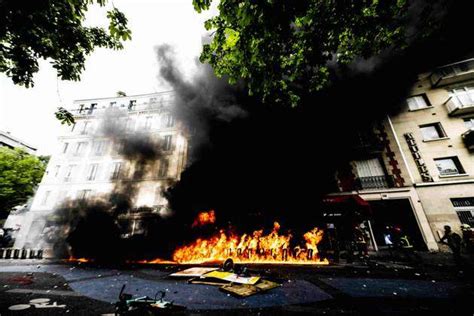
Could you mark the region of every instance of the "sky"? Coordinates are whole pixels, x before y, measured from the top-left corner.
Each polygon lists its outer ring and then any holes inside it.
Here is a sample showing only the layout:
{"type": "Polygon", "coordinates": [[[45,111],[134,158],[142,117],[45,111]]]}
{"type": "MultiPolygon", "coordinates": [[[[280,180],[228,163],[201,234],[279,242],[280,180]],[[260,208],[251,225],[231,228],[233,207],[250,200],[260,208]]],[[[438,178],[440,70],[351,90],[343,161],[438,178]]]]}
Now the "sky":
{"type": "MultiPolygon", "coordinates": [[[[196,58],[201,50],[201,39],[205,32],[203,22],[218,11],[214,7],[211,11],[199,14],[193,10],[192,0],[113,0],[114,6],[126,14],[132,33],[132,40],[124,43],[124,49],[117,51],[97,48],[87,59],[84,71],[79,82],[63,81],[57,79],[56,72],[47,60],[40,60],[40,70],[34,77],[35,86],[29,89],[14,84],[6,75],[0,73],[0,130],[5,131],[37,148],[39,155],[48,155],[54,152],[58,136],[69,130],[55,118],[54,113],[60,105],[70,109],[73,100],[115,96],[117,91],[123,91],[130,95],[156,92],[169,90],[168,85],[158,78],[158,68],[154,48],[158,45],[166,43],[174,46],[181,69],[189,77],[195,69],[196,58]]],[[[106,11],[111,8],[111,3],[104,8],[93,6],[88,12],[86,25],[107,26],[106,11]]]]}

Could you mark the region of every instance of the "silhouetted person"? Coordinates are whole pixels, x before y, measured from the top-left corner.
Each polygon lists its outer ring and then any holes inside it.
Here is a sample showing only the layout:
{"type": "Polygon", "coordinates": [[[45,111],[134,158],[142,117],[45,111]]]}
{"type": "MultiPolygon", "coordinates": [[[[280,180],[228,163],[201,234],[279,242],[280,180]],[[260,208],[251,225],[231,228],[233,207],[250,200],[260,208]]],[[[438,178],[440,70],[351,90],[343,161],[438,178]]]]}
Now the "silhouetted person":
{"type": "Polygon", "coordinates": [[[452,233],[451,226],[447,225],[445,226],[444,227],[444,235],[440,240],[440,242],[447,244],[451,250],[452,251],[454,260],[456,264],[460,264],[461,262],[461,237],[457,234],[453,232],[452,233]]]}
{"type": "Polygon", "coordinates": [[[461,226],[462,236],[462,243],[464,247],[466,253],[474,253],[474,232],[470,226],[471,225],[466,224],[462,224],[461,226]]]}
{"type": "Polygon", "coordinates": [[[393,227],[391,226],[386,226],[384,234],[384,242],[388,249],[389,253],[391,259],[393,259],[394,242],[393,233],[393,227]]]}
{"type": "Polygon", "coordinates": [[[354,237],[357,248],[358,254],[360,258],[364,258],[364,259],[368,258],[368,244],[369,238],[366,232],[365,227],[362,223],[361,225],[355,226],[354,229],[354,237]]]}

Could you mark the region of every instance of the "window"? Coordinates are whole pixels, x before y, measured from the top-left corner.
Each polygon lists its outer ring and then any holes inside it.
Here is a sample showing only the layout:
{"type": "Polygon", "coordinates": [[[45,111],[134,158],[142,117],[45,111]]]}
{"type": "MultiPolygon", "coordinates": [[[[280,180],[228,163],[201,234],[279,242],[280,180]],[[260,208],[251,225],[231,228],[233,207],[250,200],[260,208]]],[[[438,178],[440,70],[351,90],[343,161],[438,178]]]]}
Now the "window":
{"type": "Polygon", "coordinates": [[[54,172],[53,173],[54,178],[57,178],[59,174],[61,166],[60,165],[56,165],[54,168],[54,172]]]}
{"type": "Polygon", "coordinates": [[[58,193],[58,197],[56,201],[56,205],[57,205],[65,201],[68,197],[68,191],[59,191],[58,193]]]}
{"type": "Polygon", "coordinates": [[[467,129],[474,129],[474,117],[470,117],[472,118],[466,118],[464,119],[464,123],[467,129]]]}
{"type": "Polygon", "coordinates": [[[117,179],[121,178],[122,164],[121,162],[117,162],[113,163],[111,171],[110,179],[117,179]]]}
{"type": "Polygon", "coordinates": [[[414,110],[422,109],[430,107],[429,101],[428,100],[425,94],[421,95],[413,96],[407,99],[407,102],[409,109],[413,111],[414,110]]]}
{"type": "Polygon", "coordinates": [[[109,107],[115,107],[117,103],[116,101],[113,101],[109,103],[109,107]]]}
{"type": "Polygon", "coordinates": [[[434,159],[435,163],[440,175],[443,176],[456,175],[460,174],[464,174],[464,170],[458,158],[456,157],[445,157],[447,158],[442,158],[434,159]]]}
{"type": "Polygon", "coordinates": [[[354,162],[356,167],[357,178],[357,182],[358,186],[362,189],[374,189],[389,188],[390,184],[384,168],[380,159],[378,158],[371,158],[373,159],[359,160],[354,162]]]}
{"type": "Polygon", "coordinates": [[[131,111],[135,109],[136,105],[136,100],[131,100],[129,101],[128,110],[130,110],[131,111]]]}
{"type": "Polygon", "coordinates": [[[103,155],[105,153],[107,145],[107,142],[105,141],[96,141],[95,143],[94,141],[93,153],[94,155],[99,156],[103,155]]]}
{"type": "Polygon", "coordinates": [[[84,104],[80,104],[79,107],[79,114],[81,114],[83,112],[84,108],[84,104]]]}
{"type": "Polygon", "coordinates": [[[65,176],[65,182],[70,182],[74,176],[74,173],[77,166],[75,165],[69,165],[67,168],[65,176]]]}
{"type": "Polygon", "coordinates": [[[169,128],[174,126],[174,116],[170,114],[165,114],[162,119],[163,124],[161,124],[165,127],[169,128]]]}
{"type": "Polygon", "coordinates": [[[453,89],[450,94],[452,98],[452,100],[457,107],[462,108],[466,106],[469,106],[474,104],[474,86],[468,86],[466,87],[459,88],[457,89],[453,89]]]}
{"type": "Polygon", "coordinates": [[[163,150],[167,151],[171,150],[172,140],[172,135],[166,135],[164,138],[163,146],[163,150]]]}
{"type": "Polygon", "coordinates": [[[67,151],[69,145],[70,144],[66,142],[66,143],[63,144],[62,154],[63,153],[64,155],[67,151]]]}
{"type": "Polygon", "coordinates": [[[44,206],[47,204],[49,197],[51,193],[51,191],[46,191],[41,202],[41,205],[44,206]]]}
{"type": "Polygon", "coordinates": [[[121,141],[119,140],[115,143],[113,143],[113,155],[121,155],[123,153],[124,147],[124,143],[121,141]]]}
{"type": "Polygon", "coordinates": [[[442,127],[440,123],[433,123],[431,124],[421,125],[419,126],[424,140],[428,141],[430,140],[434,140],[447,137],[447,136],[442,127]]]}
{"type": "Polygon", "coordinates": [[[91,181],[95,180],[97,173],[99,165],[96,163],[92,164],[90,164],[89,167],[87,175],[87,180],[91,181]]]}
{"type": "Polygon", "coordinates": [[[160,176],[158,177],[166,177],[168,173],[168,171],[169,163],[167,159],[162,159],[160,162],[159,171],[158,175],[160,176]]]}
{"type": "Polygon", "coordinates": [[[88,189],[84,189],[86,190],[79,190],[77,194],[77,198],[80,199],[84,200],[90,197],[92,193],[92,190],[88,189]]]}
{"type": "Polygon", "coordinates": [[[132,118],[128,118],[126,121],[126,130],[129,131],[133,131],[135,123],[133,119],[132,118]]]}
{"type": "Polygon", "coordinates": [[[80,142],[76,144],[76,148],[74,154],[74,155],[78,156],[82,155],[83,151],[84,153],[84,148],[86,147],[87,143],[85,142],[80,142]]]}
{"type": "Polygon", "coordinates": [[[448,66],[443,67],[437,70],[438,73],[444,77],[448,77],[457,75],[462,74],[469,71],[473,69],[474,66],[473,61],[466,61],[468,62],[463,62],[448,66]]]}
{"type": "Polygon", "coordinates": [[[132,175],[133,180],[138,180],[142,179],[144,175],[143,168],[139,167],[140,166],[135,166],[135,168],[133,172],[133,177],[132,175]]]}
{"type": "Polygon", "coordinates": [[[384,176],[385,174],[384,170],[378,158],[374,158],[372,159],[355,161],[358,177],[363,177],[384,176]]]}
{"type": "Polygon", "coordinates": [[[160,186],[158,186],[155,190],[155,194],[154,203],[155,205],[159,205],[163,204],[163,199],[162,190],[160,186]]]}
{"type": "Polygon", "coordinates": [[[474,224],[474,197],[469,197],[467,198],[451,198],[451,201],[458,216],[461,223],[470,225],[472,227],[474,224]]]}
{"type": "Polygon", "coordinates": [[[88,111],[88,114],[92,114],[95,109],[97,108],[97,103],[92,103],[88,111]]]}
{"type": "Polygon", "coordinates": [[[152,125],[152,121],[153,117],[152,116],[148,116],[147,118],[146,116],[144,128],[145,130],[149,130],[150,129],[152,125]]]}
{"type": "Polygon", "coordinates": [[[82,134],[87,134],[88,132],[89,127],[90,129],[90,122],[86,121],[85,123],[84,121],[82,128],[80,132],[82,134]]]}

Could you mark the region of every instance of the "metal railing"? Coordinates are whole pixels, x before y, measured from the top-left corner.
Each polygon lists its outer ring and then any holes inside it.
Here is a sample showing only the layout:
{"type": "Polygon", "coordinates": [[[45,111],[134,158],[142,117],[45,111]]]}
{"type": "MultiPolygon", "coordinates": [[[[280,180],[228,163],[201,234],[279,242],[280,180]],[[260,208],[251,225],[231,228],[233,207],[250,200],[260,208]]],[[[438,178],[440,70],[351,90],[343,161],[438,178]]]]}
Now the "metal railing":
{"type": "Polygon", "coordinates": [[[385,175],[381,175],[381,176],[360,177],[356,179],[356,185],[358,189],[378,189],[393,188],[395,184],[394,185],[394,180],[392,176],[385,175]]]}

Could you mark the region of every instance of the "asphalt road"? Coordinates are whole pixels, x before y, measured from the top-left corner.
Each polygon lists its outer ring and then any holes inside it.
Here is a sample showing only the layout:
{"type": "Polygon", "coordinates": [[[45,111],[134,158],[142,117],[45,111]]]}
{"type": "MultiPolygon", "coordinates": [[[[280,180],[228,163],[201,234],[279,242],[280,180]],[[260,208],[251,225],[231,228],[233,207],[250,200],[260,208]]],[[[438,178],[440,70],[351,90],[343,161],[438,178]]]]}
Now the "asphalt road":
{"type": "Polygon", "coordinates": [[[114,312],[114,305],[121,287],[126,283],[126,291],[136,297],[146,295],[154,298],[157,291],[165,291],[166,299],[187,307],[185,314],[247,315],[251,314],[272,315],[309,313],[327,315],[431,315],[440,313],[448,315],[474,315],[472,270],[466,271],[443,265],[413,267],[409,265],[377,262],[325,267],[301,266],[254,266],[248,267],[257,273],[282,284],[279,288],[246,298],[238,298],[227,295],[214,286],[189,284],[184,280],[172,279],[169,274],[183,268],[182,266],[165,265],[149,266],[129,266],[117,268],[104,267],[82,264],[68,264],[44,261],[0,260],[0,315],[101,315],[114,312]],[[42,306],[35,307],[29,302],[34,299],[45,299],[42,306]],[[28,309],[20,310],[9,310],[13,305],[22,305],[28,309]]]}

